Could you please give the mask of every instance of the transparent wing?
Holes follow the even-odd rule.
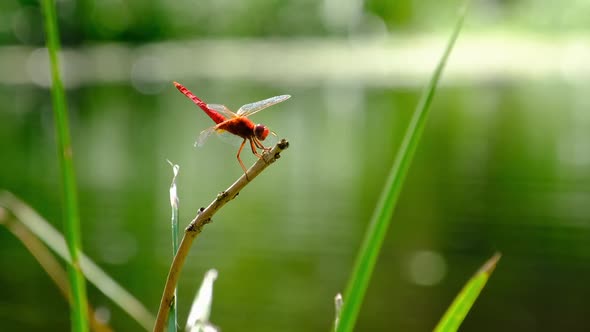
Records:
[[[234,118],[239,116],[235,113],[229,110],[225,105],[217,104],[207,104],[207,107],[222,114],[223,115],[227,118]]]
[[[197,146],[199,147],[203,146],[206,141],[211,135],[212,133],[216,131],[216,126],[212,126],[202,131],[196,141],[195,144],[196,148]]]
[[[240,116],[248,116],[256,113],[266,108],[289,99],[292,96],[288,95],[282,95],[273,97],[260,101],[244,105],[238,110],[236,114]]]

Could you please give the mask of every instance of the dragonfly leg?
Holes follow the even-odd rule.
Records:
[[[255,138],[251,138],[253,139],[249,139],[252,151],[252,153],[258,157],[260,159],[262,156],[258,153],[257,149],[258,145],[256,141],[258,140]]]
[[[256,146],[258,148],[268,152],[271,148],[270,147],[268,148],[263,145],[258,138],[254,137],[253,139]]]
[[[240,157],[241,152],[244,147],[246,140],[247,139],[244,139],[240,146],[240,147],[237,154],[237,158],[241,166],[244,171],[244,172],[247,176],[247,170],[242,161]]]

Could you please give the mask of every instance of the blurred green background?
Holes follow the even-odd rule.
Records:
[[[226,331],[327,331],[333,319],[333,296],[344,289],[356,253],[385,178],[422,89],[441,54],[461,3],[456,1],[326,0],[322,1],[226,0],[187,1],[59,0],[58,9],[64,54],[63,59],[79,188],[84,251],[155,313],[171,259],[168,189],[172,174],[166,158],[180,165],[179,190],[182,227],[242,172],[235,158],[236,147],[213,137],[202,149],[192,147],[199,132],[213,123],[170,83],[178,80],[207,102],[226,104],[230,109],[275,95],[292,94],[292,99],[253,116],[292,143],[281,159],[251,184],[208,225],[193,247],[179,284],[179,313],[182,326],[203,274],[210,268],[218,269],[211,321]],[[432,112],[403,190],[357,326],[358,331],[430,331],[465,282],[495,250],[504,254],[500,264],[463,326],[463,331],[586,331],[590,325],[588,310],[590,267],[590,97],[589,1],[474,0],[466,23],[434,101]],[[37,1],[2,0],[0,12],[0,187],[16,193],[61,230],[60,186],[41,15]],[[36,261],[6,229],[0,229],[0,321],[4,330],[57,331],[69,329],[68,306]],[[141,328],[91,285],[89,301],[101,310],[116,330],[133,331]],[[246,152],[242,156],[247,165],[256,160]]]

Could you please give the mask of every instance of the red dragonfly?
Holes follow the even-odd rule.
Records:
[[[195,146],[202,146],[210,135],[214,132],[221,133],[226,131],[243,139],[237,153],[237,158],[245,174],[247,171],[240,157],[240,154],[248,139],[253,154],[259,158],[262,156],[257,150],[269,151],[271,147],[265,147],[262,143],[269,134],[277,136],[264,125],[260,124],[254,124],[248,117],[266,108],[289,99],[291,95],[282,95],[273,97],[260,101],[241,106],[236,113],[229,110],[226,106],[217,104],[206,104],[180,83],[174,81],[174,84],[179,91],[194,102],[198,106],[217,124],[206,129],[201,132]]]

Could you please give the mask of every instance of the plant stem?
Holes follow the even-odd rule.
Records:
[[[72,154],[72,149],[67,114],[64,88],[60,78],[58,53],[59,49],[59,35],[54,0],[42,0],[42,5],[45,18],[45,25],[53,88],[51,89],[57,138],[58,150],[63,186],[63,196],[65,220],[64,226],[71,262],[68,266],[68,274],[72,297],[71,309],[72,331],[84,332],[88,330],[88,319],[87,315],[88,309],[85,282],[80,266],[79,255],[81,248],[79,216],[74,168]]]
[[[180,273],[191,246],[194,240],[201,232],[204,226],[211,221],[212,216],[227,203],[235,198],[244,187],[257,176],[267,167],[279,158],[282,151],[288,148],[289,144],[285,139],[283,139],[273,147],[270,152],[264,153],[260,159],[244,174],[226,190],[220,193],[210,204],[207,208],[201,208],[196,216],[185,230],[184,234],[169,271],[153,331],[158,332],[163,331],[172,304],[174,300],[174,291],[176,287]]]

